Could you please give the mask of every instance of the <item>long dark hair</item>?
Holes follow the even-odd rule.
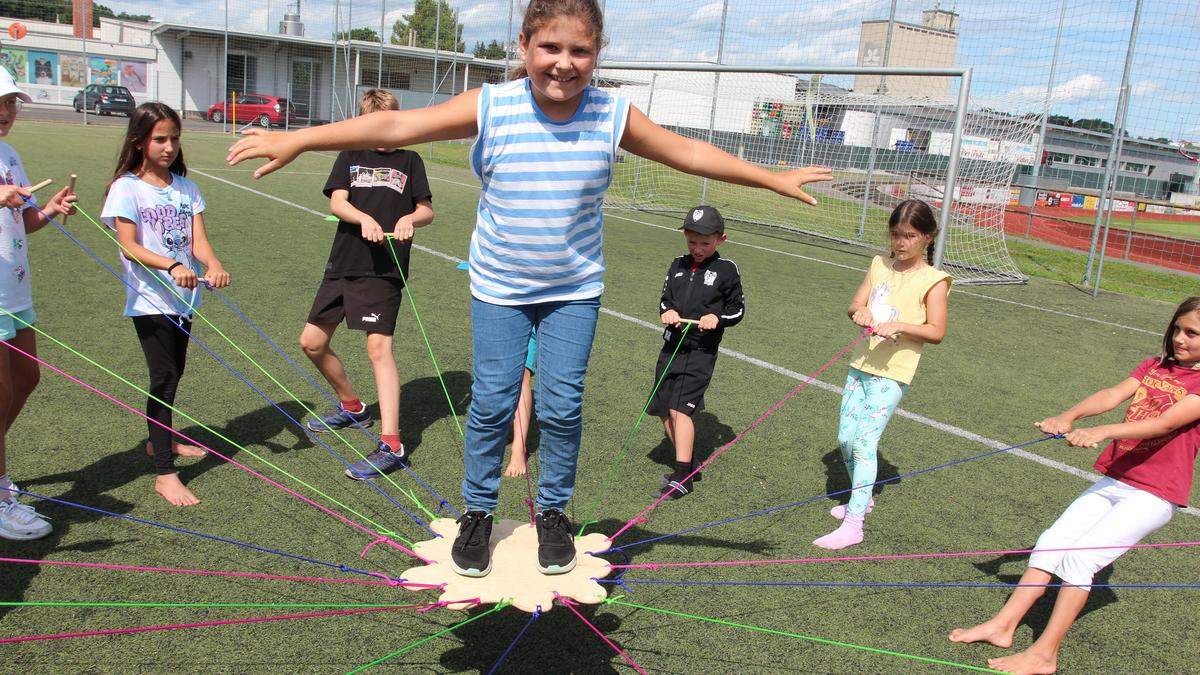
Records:
[[[1186,299],[1178,306],[1164,334],[1162,356],[1160,360],[1160,366],[1177,365],[1178,361],[1175,354],[1173,336],[1179,320],[1188,313],[1200,311],[1200,297],[1194,296]]]
[[[889,231],[903,224],[907,224],[919,232],[935,238],[938,231],[938,224],[932,209],[926,202],[915,199],[910,199],[902,202],[896,206],[890,216],[888,225]],[[935,241],[931,240],[926,250],[927,262],[932,266],[935,246]]]
[[[171,107],[159,102],[147,102],[138,106],[129,120],[127,129],[119,155],[116,169],[113,175],[113,182],[125,174],[140,169],[144,160],[144,152],[138,147],[146,143],[155,125],[160,121],[170,120],[182,131],[181,117]],[[181,147],[179,153],[169,168],[170,173],[186,177],[187,171]]]
[[[583,24],[592,30],[597,53],[604,44],[603,25],[603,12],[596,0],[530,0],[524,14],[520,31],[527,43],[536,32],[555,19],[562,17],[578,18]],[[509,80],[516,80],[528,76],[523,61],[518,61],[517,65],[513,67],[509,75]]]

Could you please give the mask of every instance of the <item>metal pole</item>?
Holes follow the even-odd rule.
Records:
[[[228,33],[229,5],[229,0],[224,0],[224,33],[222,84],[222,101],[226,101],[229,97],[228,74],[229,37]],[[222,117],[222,133],[226,133],[226,126],[229,122],[229,106],[223,106],[225,114]]]
[[[508,26],[506,35],[506,39],[504,47],[504,71],[505,79],[508,79],[510,71],[510,53],[512,44],[514,39],[512,34],[513,26],[513,7],[514,0],[509,0],[508,15]]]
[[[1137,0],[1135,8],[1119,94],[1115,122],[1100,199],[1096,213],[1085,275],[1083,281],[1085,286],[1092,281],[1092,269],[1095,262],[1096,250],[1103,218],[1106,196],[1111,203],[1111,195],[1117,170],[1119,141],[1123,136],[1125,115],[1128,107],[1128,91],[1132,60],[1135,50],[1143,0]],[[1098,282],[1093,294],[1098,294]]]
[[[1110,193],[1109,206],[1105,214],[1104,230],[1101,244],[1097,252],[1098,261],[1095,282],[1092,291],[1093,298],[1098,295],[1105,256],[1107,249],[1112,217],[1115,206],[1115,195],[1118,186],[1117,182],[1119,170],[1119,161],[1123,148],[1124,135],[1123,130],[1118,137],[1116,154],[1118,159],[1118,165],[1114,172],[1114,181],[1113,188]],[[1122,119],[1122,130],[1124,128]]]
[[[972,71],[968,68],[960,81],[960,89],[955,114],[954,129],[946,177],[946,181],[939,221],[939,228],[935,244],[933,266],[940,269],[943,264],[946,238],[952,222],[952,205],[954,200],[962,138],[968,102]]]
[[[435,33],[433,70],[431,84],[431,104],[433,101],[433,95],[437,95],[438,83],[437,77],[439,64],[440,50],[440,30],[441,10],[442,0],[435,0],[436,4],[435,25]]]
[[[637,204],[637,196],[640,177],[640,171],[644,160],[639,157],[635,161],[635,173],[633,185],[633,191],[631,201],[635,208]],[[658,73],[653,73],[651,80],[648,100],[645,113],[648,118],[651,114],[653,101],[656,81]]]
[[[707,141],[711,144],[713,140],[720,78],[720,73],[716,71],[713,75],[712,102],[710,109],[710,116]],[[729,4],[729,0],[723,0],[722,14],[719,31],[717,56],[716,62],[719,66],[723,59],[723,50]],[[702,179],[701,204],[706,204],[708,179]]]
[[[353,72],[351,68],[350,54],[352,43],[353,19],[352,21],[353,0],[348,0],[348,9],[345,35],[346,43],[344,53],[346,77],[346,108],[351,109],[352,102],[357,98],[355,89],[359,80],[359,64],[361,57],[360,51],[355,47],[355,58]],[[355,112],[349,116],[354,116]]]
[[[1124,254],[1124,259],[1129,261],[1131,253],[1132,242],[1136,225],[1136,221],[1138,210],[1135,203],[1135,207],[1132,213],[1130,225],[1127,231],[1126,242],[1126,246]]]
[[[82,40],[83,54],[83,67],[84,81],[83,94],[81,98],[81,105],[83,112],[83,125],[88,126],[88,113],[87,88],[90,84],[90,59],[88,55],[87,38],[87,32],[85,28]],[[184,88],[181,81],[181,89],[185,89]]]
[[[1046,94],[1040,124],[1040,129],[1032,167],[1033,187],[1037,187],[1037,179],[1040,175],[1042,155],[1043,155],[1048,119],[1052,103],[1052,96],[1055,79],[1057,63],[1059,57],[1062,33],[1065,18],[1066,0],[1060,0],[1060,6],[1059,19],[1054,49],[1049,74]]]
[[[886,76],[881,75],[879,81],[870,142],[868,165],[862,205],[860,213],[860,222],[856,238],[861,241],[865,233],[865,226],[871,194],[877,155],[877,139],[879,131],[882,101],[882,97],[886,96]],[[887,67],[890,62],[890,53],[893,37],[897,0],[891,0],[882,66]]]
[[[377,77],[376,87],[381,89],[382,85],[383,54],[383,50],[385,26],[386,0],[381,0],[380,5],[380,22]]]

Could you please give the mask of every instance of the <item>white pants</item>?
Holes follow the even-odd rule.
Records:
[[[1147,536],[1167,523],[1174,514],[1175,506],[1162,498],[1105,476],[1089,488],[1067,508],[1055,523],[1040,536],[1029,561],[1029,566],[1051,573],[1067,584],[1090,588],[1094,575]],[[1084,548],[1101,546],[1116,546],[1112,548],[1064,551],[1043,551],[1039,549]]]

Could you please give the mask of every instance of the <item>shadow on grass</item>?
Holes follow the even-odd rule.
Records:
[[[693,461],[698,464],[707,460],[712,453],[733,439],[736,434],[732,428],[724,424],[714,415],[706,411],[702,411],[692,416],[695,433],[693,448]],[[647,454],[648,458],[670,470],[674,470],[675,454],[673,444],[664,436],[658,445]],[[655,420],[658,427],[662,426]]]
[[[826,470],[826,494],[847,490],[851,488],[851,482],[839,448],[835,447],[821,458]],[[874,481],[882,481],[894,479],[899,475],[898,467],[888,462],[880,452],[877,459],[877,475]],[[872,495],[881,494],[885,488],[892,486],[898,486],[903,480],[895,480],[882,485],[875,485],[872,489]],[[840,504],[847,504],[852,493],[844,492],[831,498],[835,500]]]
[[[1031,627],[1036,639],[1045,629],[1058,596],[1059,588],[1048,588],[1046,594],[1032,606],[1019,624]],[[1018,574],[1001,574],[1001,568],[1010,563],[1026,564],[1029,558],[1028,554],[1008,554],[972,564],[978,569],[1002,583],[1018,583],[1025,568]],[[1116,594],[1112,588],[1093,588],[1078,619],[1118,601]],[[1098,572],[1092,581],[1096,584],[1107,584],[1115,569],[1114,565],[1109,565]],[[1054,583],[1059,583],[1059,579],[1055,576]]]

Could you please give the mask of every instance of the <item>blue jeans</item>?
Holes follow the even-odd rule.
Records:
[[[565,509],[573,493],[581,436],[584,381],[598,317],[599,298],[507,307],[472,299],[473,376],[472,395],[465,438],[463,496],[468,510],[494,511],[498,501],[504,448],[510,438],[530,336],[536,331],[538,343],[535,388],[535,411],[541,435],[537,503],[539,509]]]

